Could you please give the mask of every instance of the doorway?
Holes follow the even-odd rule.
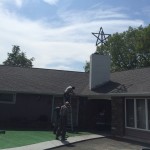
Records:
[[[111,100],[107,100],[95,99],[90,99],[89,101],[88,99],[87,106],[87,124],[89,129],[96,130],[110,130],[111,128]]]

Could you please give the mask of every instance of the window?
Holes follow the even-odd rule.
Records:
[[[0,93],[0,103],[3,103],[14,104],[16,99],[16,94],[6,93]]]
[[[125,105],[126,117],[126,127],[140,129],[146,130],[150,130],[150,99],[138,98],[130,98],[126,99]]]

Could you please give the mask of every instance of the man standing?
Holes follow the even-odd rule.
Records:
[[[72,95],[76,94],[74,93],[75,87],[73,86],[69,86],[65,89],[64,93],[64,97],[65,101],[70,101],[71,99],[71,95]]]
[[[56,108],[55,106],[54,113],[54,128],[53,132],[55,135],[58,128],[60,116],[60,111],[61,107],[60,103]]]
[[[67,140],[65,138],[66,132],[67,118],[68,113],[70,105],[69,102],[65,102],[65,103],[62,107],[61,105],[60,114],[60,119],[58,129],[56,133],[56,138],[58,141],[59,137],[60,136],[61,136],[61,140]]]

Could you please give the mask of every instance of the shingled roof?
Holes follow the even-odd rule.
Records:
[[[91,91],[89,89],[89,74],[84,72],[66,71],[49,69],[29,68],[13,67],[0,65],[0,91],[3,92],[7,92],[28,93],[49,94],[63,94],[63,93],[65,89],[68,85],[72,85],[76,87],[75,91],[77,95],[89,95],[110,94],[150,94],[150,68],[147,68],[131,70],[119,72],[111,73],[111,78],[109,82],[102,86],[96,88],[95,90]]]
[[[48,69],[30,68],[15,67],[5,66],[0,66],[0,91],[20,92],[27,93],[31,93],[50,94],[63,94],[64,91],[67,86],[71,85],[76,87],[76,91],[79,95],[80,94],[88,82],[88,74],[86,73],[81,72],[65,71]]]
[[[96,88],[94,91],[97,93],[106,93],[112,95],[145,95],[149,95],[150,97],[150,67],[146,68],[144,68],[131,70],[118,72],[112,73],[111,74],[111,78],[109,82],[101,86]]]

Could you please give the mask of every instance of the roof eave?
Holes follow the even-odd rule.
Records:
[[[115,97],[118,96],[116,97],[121,96],[125,96],[123,97],[130,96],[150,96],[150,93],[148,92],[144,92],[142,93],[111,93],[107,94],[110,95],[111,97]]]

